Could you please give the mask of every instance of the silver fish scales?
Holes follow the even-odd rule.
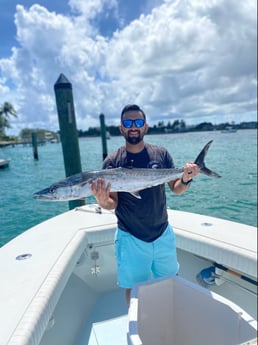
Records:
[[[67,201],[86,198],[92,194],[91,188],[92,182],[100,178],[105,179],[105,182],[111,184],[111,192],[127,192],[140,199],[139,191],[159,185],[182,177],[184,168],[160,169],[134,168],[124,168],[120,167],[118,168],[84,172],[76,174],[53,184],[50,186],[40,191],[37,192],[32,196],[36,199],[50,201]],[[218,178],[222,176],[212,171],[205,166],[204,159],[210,146],[213,141],[209,141],[204,147],[194,162],[198,165],[200,172],[208,176]]]

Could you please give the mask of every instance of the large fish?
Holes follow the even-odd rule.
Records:
[[[135,197],[140,198],[138,191],[165,183],[182,177],[184,168],[159,169],[135,168],[124,168],[121,167],[117,168],[92,171],[79,173],[62,180],[34,194],[34,198],[49,201],[66,201],[85,198],[92,194],[91,187],[92,182],[99,178],[105,179],[106,183],[111,183],[111,192],[128,192],[134,195]],[[194,162],[199,166],[200,172],[208,176],[219,178],[221,176],[205,167],[204,159],[212,141],[207,143]]]

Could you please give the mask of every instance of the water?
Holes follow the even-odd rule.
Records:
[[[244,130],[229,134],[223,134],[219,132],[205,132],[178,134],[156,135],[147,135],[144,141],[166,147],[172,156],[177,167],[181,167],[185,162],[194,160],[204,145],[210,140],[214,140],[206,157],[206,166],[224,176],[220,179],[215,179],[200,175],[195,179],[190,188],[185,194],[179,196],[167,191],[167,203],[170,208],[222,218],[255,226],[257,225],[257,134],[256,130]],[[32,198],[33,193],[65,177],[61,144],[49,144],[38,147],[39,160],[35,161],[33,157],[32,148],[23,146],[9,147],[0,150],[0,158],[11,158],[10,168],[0,170],[1,193],[0,198],[1,207],[0,224],[0,246],[6,243],[19,234],[31,227],[49,218],[68,210],[68,202],[49,202],[37,201]],[[80,139],[80,150],[83,170],[101,169],[102,161],[101,138]],[[110,153],[125,142],[122,137],[113,137],[108,142],[108,150]],[[96,200],[92,197],[88,197],[87,204]]]

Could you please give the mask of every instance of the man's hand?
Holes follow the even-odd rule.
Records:
[[[98,204],[103,208],[108,209],[113,209],[117,206],[117,202],[118,196],[117,198],[117,193],[110,193],[111,186],[110,182],[106,185],[105,179],[101,178],[98,178],[98,179],[92,182],[91,189],[96,199]]]
[[[189,162],[184,165],[184,171],[182,176],[181,179],[178,179],[174,181],[170,181],[168,184],[171,190],[176,194],[181,194],[185,192],[188,188],[190,185],[191,180],[197,175],[200,171],[199,167],[194,163],[193,162]]]
[[[193,179],[200,171],[199,167],[194,163],[192,162],[188,162],[190,163],[186,163],[184,167],[184,172],[182,178],[182,179],[184,182],[188,182],[188,181]]]
[[[98,178],[98,179],[92,182],[91,188],[94,195],[99,204],[105,204],[108,199],[109,199],[111,185],[109,182],[106,187],[105,179],[101,178]]]

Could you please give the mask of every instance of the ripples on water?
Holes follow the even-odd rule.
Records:
[[[257,225],[257,132],[253,130],[244,130],[229,134],[223,134],[219,132],[207,132],[159,135],[147,135],[144,141],[166,147],[172,156],[176,167],[181,167],[185,162],[194,160],[204,145],[210,140],[214,140],[206,157],[206,165],[223,176],[220,180],[200,175],[195,179],[187,193],[180,196],[167,192],[167,203],[170,208],[222,218],[255,226]],[[19,146],[0,149],[0,158],[11,158],[10,168],[0,171],[1,194],[0,199],[1,204],[0,227],[0,245],[4,244],[23,231],[49,218],[68,210],[67,202],[43,202],[37,201],[32,198],[33,193],[65,177],[61,144],[48,144],[38,147],[39,161],[34,161],[31,147],[25,147]],[[101,138],[88,138],[80,140],[81,157],[83,170],[101,169],[102,161]],[[125,143],[122,137],[115,137],[107,142],[109,153]],[[87,202],[94,202],[94,197],[88,197]]]

